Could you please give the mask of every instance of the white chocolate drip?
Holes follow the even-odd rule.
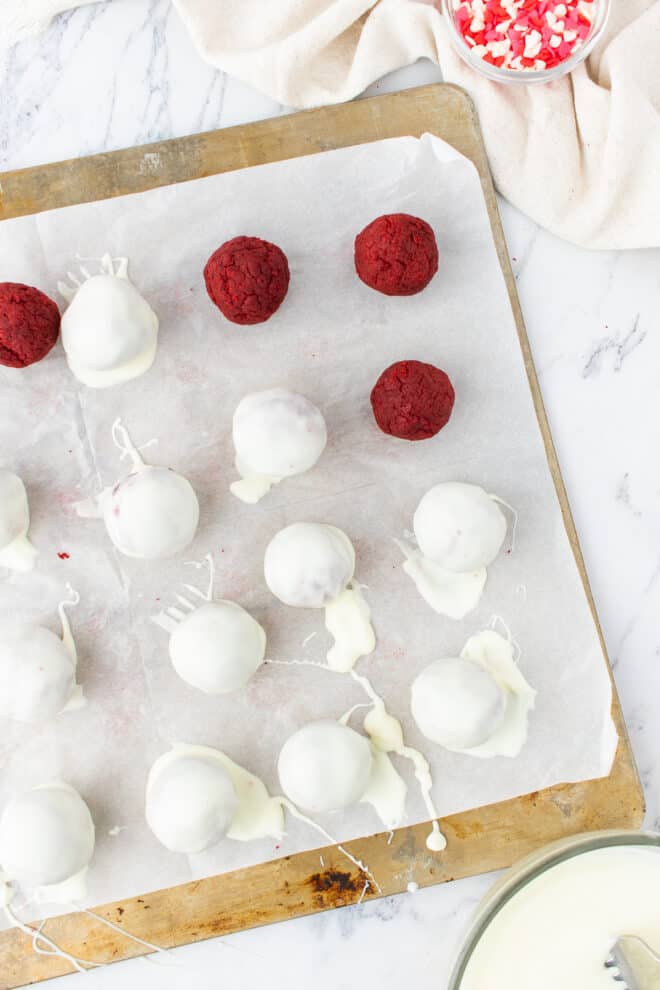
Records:
[[[26,531],[18,536],[9,544],[0,550],[0,567],[4,567],[19,572],[26,572],[32,570],[34,566],[35,558],[39,553],[27,537]]]
[[[237,459],[236,468],[239,474],[243,475],[240,480],[231,483],[230,488],[231,493],[244,503],[252,505],[257,504],[270,490],[275,484],[279,484],[283,479],[275,476],[257,475],[242,473],[247,470],[243,468]]]
[[[438,821],[433,821],[431,833],[427,836],[426,845],[429,850],[435,852],[441,852],[447,847],[447,840],[440,830]]]
[[[86,866],[77,873],[60,883],[44,885],[35,888],[33,892],[33,899],[35,903],[60,904],[66,905],[84,898],[87,892],[87,880],[88,866]]]
[[[423,599],[439,614],[458,620],[462,619],[476,607],[481,597],[487,578],[486,568],[464,574],[448,571],[425,556],[418,550],[399,540],[395,540],[406,558],[403,567],[404,572],[411,577]]]
[[[512,520],[510,545],[507,553],[511,554],[515,552],[516,539],[519,517],[518,511],[509,503],[493,493],[489,493],[490,499],[507,509],[511,514]]]
[[[327,662],[330,669],[339,672],[346,672],[352,669],[359,658],[373,652],[376,644],[375,635],[371,622],[371,614],[370,609],[359,587],[353,581],[338,597],[325,606],[325,626],[334,639],[334,643],[327,653]]]
[[[414,514],[413,526],[417,547],[395,540],[406,559],[402,568],[412,579],[424,600],[438,613],[459,620],[473,610],[479,601],[487,579],[486,569],[500,551],[507,532],[506,519],[496,503],[506,505],[514,515],[514,539],[517,516],[513,509],[496,496],[490,495],[479,486],[454,482],[445,482],[432,487],[422,498]]]
[[[71,629],[70,623],[65,610],[67,606],[77,606],[80,601],[80,594],[67,582],[66,587],[69,597],[63,600],[58,604],[57,609],[62,628],[62,639],[65,646],[70,654],[75,665],[77,665],[77,652]]]
[[[427,848],[433,851],[442,851],[446,846],[446,841],[440,830],[435,807],[431,795],[433,784],[431,771],[428,762],[421,752],[405,744],[402,726],[396,718],[387,712],[384,700],[376,692],[368,678],[350,669],[349,674],[362,688],[370,700],[370,710],[364,720],[363,727],[370,739],[373,750],[380,754],[380,759],[376,759],[368,786],[362,800],[371,804],[388,829],[400,826],[405,808],[405,785],[390,762],[388,754],[393,752],[412,762],[423,800],[432,823],[432,830],[426,840]],[[288,666],[310,666],[336,673],[342,673],[326,665],[308,660],[286,660],[268,659],[267,663]],[[351,715],[363,705],[355,705],[338,720],[345,725]],[[385,760],[390,764],[391,771],[385,767]]]
[[[69,620],[65,610],[69,606],[77,606],[80,601],[80,594],[67,582],[66,587],[69,597],[60,602],[57,607],[58,614],[61,622],[63,643],[71,657],[75,671],[77,667],[78,659],[77,651]],[[82,686],[76,682],[67,702],[62,711],[73,711],[84,707],[87,703]]]
[[[411,705],[413,716],[425,737],[451,751],[481,758],[516,757],[521,750],[527,738],[529,712],[534,709],[536,693],[527,682],[518,668],[514,654],[517,647],[507,630],[506,640],[492,628],[471,636],[459,657],[437,660],[422,670],[413,683],[411,691]],[[495,616],[493,623],[503,622]]]
[[[383,823],[386,829],[391,830],[400,826],[404,817],[407,788],[405,783],[397,772],[387,754],[372,743],[372,768],[368,786],[361,799],[362,802],[370,804]]]
[[[271,797],[260,779],[229,759],[225,754],[221,754],[222,762],[230,776],[239,800],[238,812],[227,833],[228,837],[243,842],[267,836],[280,840],[284,832],[284,823],[281,805],[277,798]]]
[[[345,672],[352,668],[358,658],[374,651],[376,639],[370,620],[370,610],[355,579],[355,550],[348,536],[341,530],[331,525],[316,523],[295,523],[279,531],[268,544],[264,560],[264,573],[267,585],[274,595],[285,604],[295,607],[325,608],[325,626],[336,641],[327,654],[328,665],[336,671]]]
[[[406,745],[401,724],[394,716],[387,712],[383,698],[376,693],[369,680],[363,675],[350,671],[351,675],[363,688],[373,703],[372,710],[364,717],[364,728],[375,747],[385,753],[393,752],[412,762],[414,771],[427,812],[432,822],[432,831],[427,838],[427,847],[434,851],[440,851],[446,847],[446,841],[439,828],[437,812],[431,795],[433,782],[429,763],[421,752],[414,748]]]
[[[500,756],[512,758],[519,754],[527,739],[529,714],[535,707],[536,692],[526,680],[517,665],[514,655],[516,646],[509,633],[507,640],[493,630],[486,630],[468,639],[460,655],[477,663],[492,675],[507,694],[507,706],[503,720],[490,738],[481,745],[464,751],[469,755],[482,758]]]
[[[27,537],[30,521],[27,494],[22,480],[10,471],[0,468],[0,566],[20,572],[26,572],[33,568],[37,552]]]
[[[371,708],[371,702],[358,702],[345,712],[337,721],[342,725],[348,725],[351,717],[356,711],[367,708]],[[312,664],[315,666],[323,666],[318,664]]]

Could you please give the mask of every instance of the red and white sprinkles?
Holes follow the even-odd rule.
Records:
[[[552,68],[569,58],[583,45],[591,30],[597,0],[499,0],[452,0],[455,22],[459,32],[474,55],[494,66],[514,70],[544,70]]]

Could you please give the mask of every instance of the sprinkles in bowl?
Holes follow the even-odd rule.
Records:
[[[547,73],[553,77],[573,67],[588,51],[604,24],[607,12],[605,0],[445,0],[445,13],[449,15],[459,53],[472,65],[496,78],[533,73],[537,79]]]

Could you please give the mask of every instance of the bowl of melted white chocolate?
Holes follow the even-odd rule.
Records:
[[[569,990],[613,990],[617,985],[605,963],[619,935],[636,935],[660,953],[660,833],[609,831],[573,836],[547,846],[520,862],[504,875],[481,903],[453,970],[448,990]]]

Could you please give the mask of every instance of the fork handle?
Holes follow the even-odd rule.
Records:
[[[635,936],[622,936],[618,939],[617,946],[619,951],[624,957],[630,970],[628,981],[638,990],[660,990],[660,958],[642,939]],[[634,981],[629,977],[634,977]]]

